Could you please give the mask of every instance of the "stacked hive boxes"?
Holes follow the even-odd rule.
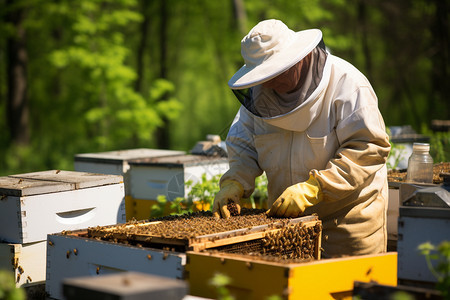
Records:
[[[122,175],[124,179],[125,189],[126,221],[137,217],[134,212],[133,203],[131,196],[130,175],[130,166],[128,162],[139,159],[181,155],[185,154],[185,151],[180,151],[156,149],[138,148],[140,149],[132,149],[94,153],[76,154],[74,160],[74,167],[75,171],[87,172],[117,175]]]
[[[208,179],[215,175],[223,174],[228,168],[228,163],[226,158],[197,155],[189,155],[182,151],[151,149],[132,149],[126,150],[95,153],[79,154],[75,156],[75,170],[80,171],[107,174],[114,174],[123,175],[125,184],[126,220],[134,219],[138,220],[149,219],[151,207],[155,203],[159,195],[165,196],[170,201],[178,197],[185,197],[190,189],[184,184],[189,180],[194,184],[200,181],[204,173]]]
[[[44,282],[46,277],[46,262],[47,234],[84,228],[91,226],[116,224],[125,222],[124,197],[124,186],[122,176],[93,174],[89,173],[53,170],[47,171],[0,177],[0,269],[13,270],[17,286],[28,285]]]
[[[202,176],[206,174],[206,179],[211,179],[213,176],[225,173],[229,169],[228,159],[220,157],[211,157],[199,155],[177,155],[175,156],[160,157],[135,160],[130,162],[130,183],[131,197],[130,206],[127,205],[127,211],[130,207],[131,214],[138,220],[148,219],[150,216],[151,207],[156,201],[159,195],[165,196],[167,200],[172,201],[178,197],[186,197],[190,190],[190,186],[185,185],[189,180],[192,185],[201,182]],[[204,210],[209,210],[207,206]]]

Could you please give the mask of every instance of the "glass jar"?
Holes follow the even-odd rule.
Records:
[[[429,153],[430,145],[427,143],[413,143],[413,152],[408,161],[407,175],[406,182],[427,183],[433,183],[433,159]]]

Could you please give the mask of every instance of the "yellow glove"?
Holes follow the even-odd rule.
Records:
[[[310,178],[306,182],[302,182],[288,187],[274,203],[268,212],[269,217],[297,217],[301,215],[307,207],[309,207],[320,202],[319,196],[320,190],[320,186],[317,180],[310,174]]]
[[[229,200],[233,200],[236,205],[237,209],[237,213],[240,214],[241,207],[240,206],[240,200],[244,193],[243,186],[238,182],[234,180],[226,180],[222,182],[220,191],[216,194],[213,205],[213,215],[217,218],[230,218],[230,213],[227,207]]]

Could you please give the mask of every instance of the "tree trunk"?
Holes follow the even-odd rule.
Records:
[[[247,34],[247,28],[246,24],[247,22],[247,18],[246,11],[244,5],[243,0],[232,0],[233,6],[232,4],[233,10],[233,14],[236,22],[235,23],[241,35],[243,35]]]
[[[449,54],[449,36],[448,1],[434,0],[435,4],[435,18],[433,18],[434,22],[431,26],[430,31],[434,36],[432,40],[434,45],[433,49],[432,58],[433,65],[432,78],[434,94],[431,98],[432,104],[428,106],[428,116],[433,112],[439,113],[434,118],[449,119],[450,117],[450,106],[448,100],[450,92],[450,86],[448,83],[450,59]],[[436,111],[437,106],[439,109]]]
[[[368,38],[369,34],[367,26],[367,6],[365,0],[360,0],[358,4],[358,21],[361,35],[362,47],[365,59],[365,63],[366,75],[368,77],[369,81],[373,79],[373,73],[371,53],[369,45]]]
[[[161,19],[160,28],[160,33],[159,37],[160,41],[160,72],[159,77],[167,80],[167,34],[168,14],[166,0],[161,0],[160,5],[160,21]],[[157,140],[157,144],[158,148],[163,149],[170,149],[169,128],[169,121],[165,118],[163,118],[163,125],[157,129],[156,134]],[[159,101],[165,101],[167,98],[167,96],[163,96]]]
[[[22,145],[28,145],[30,140],[29,125],[29,109],[27,99],[27,56],[25,30],[23,25],[25,18],[25,13],[24,9],[20,7],[15,10],[11,10],[6,16],[6,21],[15,27],[15,35],[7,38],[7,65],[8,83],[7,100],[6,117],[11,140],[13,144]],[[12,7],[14,0],[7,0],[7,7]]]
[[[137,78],[135,84],[135,91],[139,93],[143,92],[142,89],[142,85],[144,73],[143,74],[144,66],[144,55],[147,48],[149,22],[150,20],[148,9],[150,1],[145,0],[141,0],[141,10],[143,13],[143,21],[140,28],[141,38],[138,46],[137,53],[137,63],[136,61],[137,69]]]

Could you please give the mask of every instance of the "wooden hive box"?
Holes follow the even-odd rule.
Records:
[[[384,254],[317,260],[300,263],[285,263],[260,259],[241,255],[222,253],[187,252],[186,279],[189,284],[189,295],[213,299],[217,299],[216,289],[208,283],[217,274],[221,274],[230,278],[231,282],[224,287],[236,298],[248,300],[267,299],[272,296],[277,296],[282,299],[352,299],[353,286],[355,281],[368,282],[374,281],[383,284],[396,286],[397,280],[397,252],[392,252]]]
[[[70,230],[85,228],[91,226],[116,224],[120,222],[125,222],[124,199],[124,185],[122,181],[122,176],[96,174],[80,172],[51,170],[47,171],[0,177],[0,268],[11,270],[14,274],[17,286],[32,285],[44,282],[46,275],[46,245],[47,234]]]
[[[58,299],[62,296],[61,283],[64,279],[81,276],[94,276],[125,271],[134,271],[177,279],[184,279],[184,269],[186,262],[186,250],[193,249],[197,251],[208,249],[220,249],[220,247],[244,243],[260,239],[269,234],[281,231],[284,227],[269,224],[256,226],[229,231],[218,232],[213,234],[200,235],[190,238],[182,237],[178,238],[149,233],[130,233],[130,229],[163,223],[165,221],[156,221],[154,222],[134,222],[109,226],[102,226],[61,234],[53,234],[48,236],[47,276],[46,289],[50,297]],[[293,226],[314,226],[321,223],[316,216],[292,219],[285,222]],[[320,237],[314,245],[316,250],[314,254],[318,260],[320,256]]]
[[[65,299],[69,300],[90,299],[104,299],[127,300],[159,299],[170,300],[177,300],[184,299],[187,294],[187,283],[184,281],[136,272],[123,272],[119,274],[114,274],[104,275],[93,278],[89,276],[66,279],[63,283],[63,287]]]
[[[183,279],[184,266],[186,259],[185,253],[175,252],[105,241],[101,241],[91,238],[87,238],[87,231],[83,230],[62,234],[52,234],[48,236],[47,257],[46,290],[50,297],[56,299],[63,299],[62,283],[66,279],[77,277],[88,276],[95,277],[101,275],[112,274],[127,271],[133,271],[176,279]]]
[[[12,272],[17,286],[27,286],[41,284],[45,283],[46,269],[46,240],[43,241],[21,244],[0,243],[0,269],[8,270]]]
[[[191,181],[193,185],[199,182],[205,173],[208,180],[216,175],[220,175],[226,172],[229,168],[228,159],[221,157],[211,157],[200,155],[179,155],[139,159],[130,161],[129,180],[131,193],[127,197],[127,220],[134,218],[137,220],[144,220],[150,218],[151,206],[156,203],[158,196],[166,196],[167,200],[171,201],[178,197],[186,197],[191,189],[186,186],[186,182]]]
[[[27,243],[41,241],[47,239],[47,234],[70,230],[86,228],[90,226],[116,224],[125,222],[124,199],[124,185],[122,176],[69,171],[51,170],[47,171],[0,177],[0,241],[11,243]]]
[[[75,171],[96,173],[116,175],[121,175],[124,177],[125,189],[125,195],[131,195],[128,172],[130,168],[129,162],[135,160],[178,155],[182,155],[186,152],[173,150],[155,149],[139,148],[137,149],[129,149],[123,150],[92,153],[88,153],[76,154],[74,158],[74,167]]]

